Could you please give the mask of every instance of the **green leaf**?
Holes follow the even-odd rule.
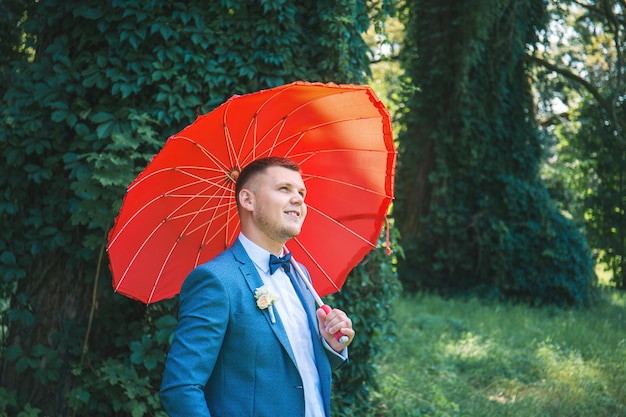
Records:
[[[90,7],[86,5],[80,5],[74,9],[74,16],[81,16],[91,20],[97,20],[103,17],[105,12],[105,8],[101,7]]]
[[[152,370],[156,369],[158,362],[157,358],[153,355],[150,355],[144,359],[143,364],[147,370]]]
[[[71,128],[75,126],[78,120],[78,118],[75,114],[71,113],[68,113],[65,119],[66,124]]]
[[[101,75],[99,72],[95,71],[88,75],[83,78],[82,85],[87,88],[90,88],[96,85],[101,77]]]
[[[6,348],[4,355],[5,357],[8,361],[15,361],[15,360],[23,355],[23,351],[20,346],[15,345],[11,345]]]
[[[46,347],[41,344],[38,344],[34,346],[29,354],[37,358],[41,357],[45,355],[47,351]]]
[[[89,133],[90,132],[89,128],[86,124],[82,123],[77,123],[74,127],[74,129],[77,135],[81,137],[87,136]]]
[[[51,115],[51,119],[55,122],[59,122],[64,121],[68,114],[69,113],[65,110],[54,110]]]
[[[24,356],[21,356],[16,363],[15,368],[15,369],[19,374],[19,372],[23,372],[30,367],[29,366],[28,358]]]
[[[138,365],[142,364],[144,360],[144,353],[143,346],[140,342],[136,341],[130,344],[131,352],[131,363]]]
[[[10,251],[4,251],[0,256],[0,261],[1,263],[6,265],[15,266],[17,263],[16,258],[14,253]]]
[[[91,117],[91,120],[95,123],[100,124],[114,119],[114,115],[112,113],[102,112],[98,112]]]
[[[156,339],[159,344],[169,343],[172,337],[177,324],[177,319],[172,315],[165,315],[157,320],[156,325],[158,331],[156,335]]]
[[[187,107],[193,107],[200,106],[202,103],[200,99],[197,96],[193,95],[189,95],[185,97],[184,102]]]
[[[81,387],[80,386],[73,390],[72,392],[72,396],[81,402],[85,404],[88,404],[91,398],[91,394],[87,391]]]
[[[142,417],[145,415],[147,411],[147,407],[144,403],[140,402],[135,402],[135,403],[131,411],[131,413],[132,417]]]

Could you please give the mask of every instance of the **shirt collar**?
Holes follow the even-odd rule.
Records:
[[[248,255],[258,268],[262,271],[267,275],[269,275],[269,264],[270,252],[264,249],[250,240],[242,233],[239,234],[239,239],[241,243],[246,251]]]

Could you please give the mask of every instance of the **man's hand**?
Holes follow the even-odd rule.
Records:
[[[337,309],[332,309],[327,315],[321,307],[317,311],[317,316],[321,334],[329,345],[337,352],[340,352],[351,343],[355,336],[355,332],[352,327],[352,322],[348,316],[341,310]],[[348,341],[344,344],[340,343],[334,336],[338,331],[348,337]]]

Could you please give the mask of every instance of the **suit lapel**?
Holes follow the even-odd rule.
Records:
[[[290,278],[297,294],[301,301],[309,321],[316,365],[320,377],[321,389],[327,415],[330,409],[330,392],[331,370],[325,350],[319,338],[317,319],[315,311],[315,303],[314,298],[302,280],[309,277],[290,277]],[[255,291],[264,284],[256,268],[239,240],[236,240],[231,250],[236,260],[240,263],[239,268],[253,296]],[[269,326],[277,339],[290,358],[296,368],[298,368],[297,363],[284,326],[279,315],[275,313],[276,319],[276,323],[271,323],[270,315],[266,308],[263,313]]]
[[[309,321],[309,325],[311,330],[317,330],[317,319],[315,314],[315,310],[311,306],[315,305],[314,299],[312,295],[302,280],[308,277],[300,277],[298,273],[292,269],[292,272],[288,273],[288,275],[306,313]]]
[[[322,386],[322,394],[324,397],[330,388],[325,382],[330,380],[330,365],[324,348],[320,339],[321,337],[318,327],[317,316],[315,313],[315,300],[309,289],[303,281],[309,277],[300,277],[298,273],[294,271],[294,273],[287,274],[299,297],[309,320],[309,328],[311,331],[311,337],[313,344],[313,353],[315,356],[315,362]]]
[[[239,268],[253,296],[257,288],[263,286],[264,284],[254,264],[247,254],[240,242],[237,239],[231,249],[236,260],[240,263]],[[297,366],[294,353],[289,342],[285,328],[278,314],[275,313],[276,323],[272,323],[268,308],[262,310],[267,322],[275,336],[283,347],[294,364]]]
[[[298,273],[294,271],[293,274],[288,274],[297,293],[303,305],[309,320],[309,326],[311,330],[311,336],[316,365],[320,378],[321,390],[325,405],[327,414],[329,413],[330,395],[330,387],[329,383],[331,379],[331,372],[330,364],[326,355],[325,349],[320,339],[321,337],[318,327],[318,322],[315,310],[315,303],[314,298],[306,284],[302,280],[309,279],[308,276],[304,277],[300,277]]]

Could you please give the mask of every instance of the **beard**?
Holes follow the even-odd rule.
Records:
[[[256,217],[256,222],[258,229],[271,239],[278,242],[285,242],[299,235],[302,227],[302,223],[298,224],[295,223],[290,225],[286,225],[277,221],[261,211]]]

